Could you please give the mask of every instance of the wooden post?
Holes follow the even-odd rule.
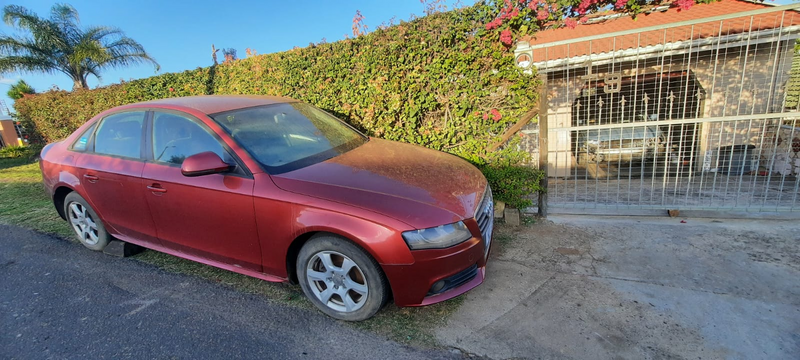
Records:
[[[538,201],[538,215],[543,218],[547,218],[547,200],[548,178],[548,139],[549,135],[548,128],[548,118],[547,114],[548,108],[547,85],[546,75],[544,75],[545,78],[541,87],[539,98],[538,124],[539,130],[539,168],[543,171],[544,175],[539,184],[543,190],[539,192]]]

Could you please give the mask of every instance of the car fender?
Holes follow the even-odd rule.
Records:
[[[414,264],[414,259],[400,232],[389,227],[352,215],[316,208],[298,207],[295,216],[295,225],[294,232],[295,238],[310,232],[326,232],[338,235],[352,241],[366,251],[381,265],[395,265]]]

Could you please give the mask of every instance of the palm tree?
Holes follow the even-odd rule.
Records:
[[[78,11],[73,7],[65,4],[57,4],[52,7],[49,19],[42,18],[22,6],[10,5],[4,7],[3,19],[6,24],[29,34],[25,36],[12,36],[0,35],[0,73],[17,72],[39,72],[50,73],[61,72],[69,76],[74,81],[73,89],[87,88],[87,78],[90,74],[100,79],[100,72],[107,68],[123,67],[141,63],[152,63],[158,71],[159,65],[144,49],[141,44],[128,37],[119,29],[105,26],[79,27]]]
[[[31,87],[28,83],[23,80],[19,80],[16,84],[12,85],[11,86],[7,93],[8,97],[14,100],[17,100],[21,98],[26,94],[35,94],[35,89]]]

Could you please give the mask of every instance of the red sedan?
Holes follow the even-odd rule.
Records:
[[[398,306],[421,306],[443,301],[468,291],[483,282],[493,226],[493,200],[485,177],[472,165],[456,156],[412,145],[368,137],[327,113],[308,104],[286,98],[246,96],[204,96],[167,99],[122,106],[101,113],[64,140],[44,147],[40,164],[45,186],[59,214],[71,225],[80,241],[89,249],[102,250],[113,238],[268,281],[298,283],[317,308],[336,319],[355,321],[369,318],[392,298]]]

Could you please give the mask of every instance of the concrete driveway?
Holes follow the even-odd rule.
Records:
[[[800,355],[800,221],[686,219],[627,217],[558,216],[540,224],[502,232],[514,237],[510,243],[493,253],[493,261],[489,263],[486,283],[468,294],[465,303],[446,325],[435,332],[443,344],[494,358],[640,359],[645,358],[741,359],[797,359]]]

